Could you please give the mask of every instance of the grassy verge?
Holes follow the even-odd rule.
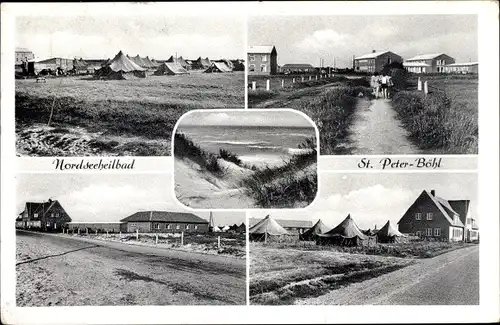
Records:
[[[454,102],[444,93],[437,92],[426,95],[421,92],[409,91],[403,91],[395,94],[392,101],[393,106],[404,126],[408,131],[413,142],[417,144],[422,150],[439,151],[440,153],[459,154],[476,154],[478,151],[478,122],[476,114],[470,114],[465,110],[459,106],[464,104]]]
[[[329,251],[306,251],[291,249],[280,249],[265,247],[260,244],[253,243],[250,249],[251,259],[250,301],[254,304],[270,305],[281,304],[293,304],[295,299],[299,298],[316,297],[338,288],[397,270],[411,264],[412,260],[355,254],[347,254]]]

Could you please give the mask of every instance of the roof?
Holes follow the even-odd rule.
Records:
[[[16,47],[15,50],[15,52],[33,52],[27,48],[21,47]]]
[[[314,67],[310,64],[286,64],[281,67],[283,68],[312,68]]]
[[[362,232],[349,214],[340,224],[331,230],[323,234],[317,234],[321,237],[337,237],[339,236],[345,238],[353,238],[357,237],[363,240],[370,238],[362,233]]]
[[[232,70],[226,63],[222,62],[215,62],[215,61],[211,63],[213,64],[204,72],[214,71],[212,70],[215,68],[221,72],[232,72]]]
[[[379,56],[389,52],[390,51],[382,51],[378,52],[375,52],[367,54],[357,57],[355,57],[355,60],[362,59],[368,59],[375,58]]]
[[[431,60],[442,55],[447,55],[444,53],[433,53],[431,54],[423,54],[415,56],[411,58],[407,59],[407,61],[422,60]]]
[[[248,54],[270,54],[273,50],[274,49],[275,51],[275,47],[272,45],[266,45],[264,46],[249,46],[248,50],[247,51]]]
[[[478,65],[478,62],[469,62],[467,63],[456,63],[445,65],[448,66],[469,66]]]
[[[277,236],[280,235],[289,235],[290,233],[280,225],[274,219],[269,216],[271,215],[267,215],[267,216],[255,225],[250,228],[249,231],[250,234],[265,234]]]
[[[121,50],[116,54],[116,55],[110,62],[106,64],[110,69],[116,72],[121,71],[125,72],[140,71],[145,71],[145,69],[141,67],[125,56]]]
[[[326,233],[329,229],[321,220],[318,220],[314,226],[310,228],[301,235],[304,237],[306,237],[319,234]]]
[[[204,223],[208,224],[208,221],[195,215],[191,213],[174,212],[160,211],[141,211],[133,214],[119,221],[126,222],[134,222],[147,221],[160,222],[183,223]]]
[[[403,66],[418,67],[430,67],[430,65],[425,63],[419,62],[405,62],[407,61],[403,62]]]
[[[188,74],[188,71],[182,67],[180,63],[174,62],[165,62],[158,66],[158,67],[154,74],[157,75],[161,75],[166,74],[170,75],[183,74]]]
[[[465,224],[468,213],[469,208],[470,200],[449,200],[448,202],[449,204],[453,209],[455,211],[459,214],[461,222]]]
[[[312,225],[312,221],[302,220],[290,220],[276,219],[272,219],[274,220],[281,226],[285,228],[310,228],[314,225]],[[261,221],[263,219],[253,218],[249,218],[249,223],[250,227],[251,227]]]
[[[76,221],[74,222],[67,222],[67,224],[123,224],[126,222],[116,221],[84,221],[78,222],[80,221]]]

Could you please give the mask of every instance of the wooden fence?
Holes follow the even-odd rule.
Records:
[[[328,74],[314,75],[308,75],[297,76],[290,78],[281,78],[265,79],[265,90],[270,91],[274,89],[281,89],[293,87],[296,84],[304,82],[321,80],[334,77],[333,73]],[[251,81],[248,86],[252,91],[256,91],[259,88],[256,81]]]

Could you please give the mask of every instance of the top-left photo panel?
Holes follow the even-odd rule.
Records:
[[[163,16],[158,15],[116,16],[109,14],[70,16],[17,16],[15,22],[15,110],[16,154],[22,156],[171,156],[171,133],[178,118],[191,109],[244,108],[245,96],[244,76],[245,64],[244,26],[240,17],[227,15],[177,16],[173,15]]]

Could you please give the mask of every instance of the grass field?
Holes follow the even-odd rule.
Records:
[[[318,297],[328,292],[353,283],[363,281],[404,267],[414,263],[417,258],[430,258],[454,250],[470,246],[472,244],[437,242],[420,242],[415,242],[395,244],[379,244],[369,247],[318,246],[311,242],[305,242],[274,244],[250,243],[250,299],[252,304],[292,304],[296,298]]]
[[[173,127],[180,116],[191,109],[222,108],[244,108],[244,72],[235,72],[226,74],[209,74],[197,73],[179,76],[149,76],[145,79],[123,80],[94,80],[89,77],[48,78],[46,83],[36,83],[34,79],[16,80],[16,130],[18,135],[17,144],[18,154],[46,156],[53,155],[169,155],[171,134]],[[47,126],[52,106],[54,110],[50,126]]]

